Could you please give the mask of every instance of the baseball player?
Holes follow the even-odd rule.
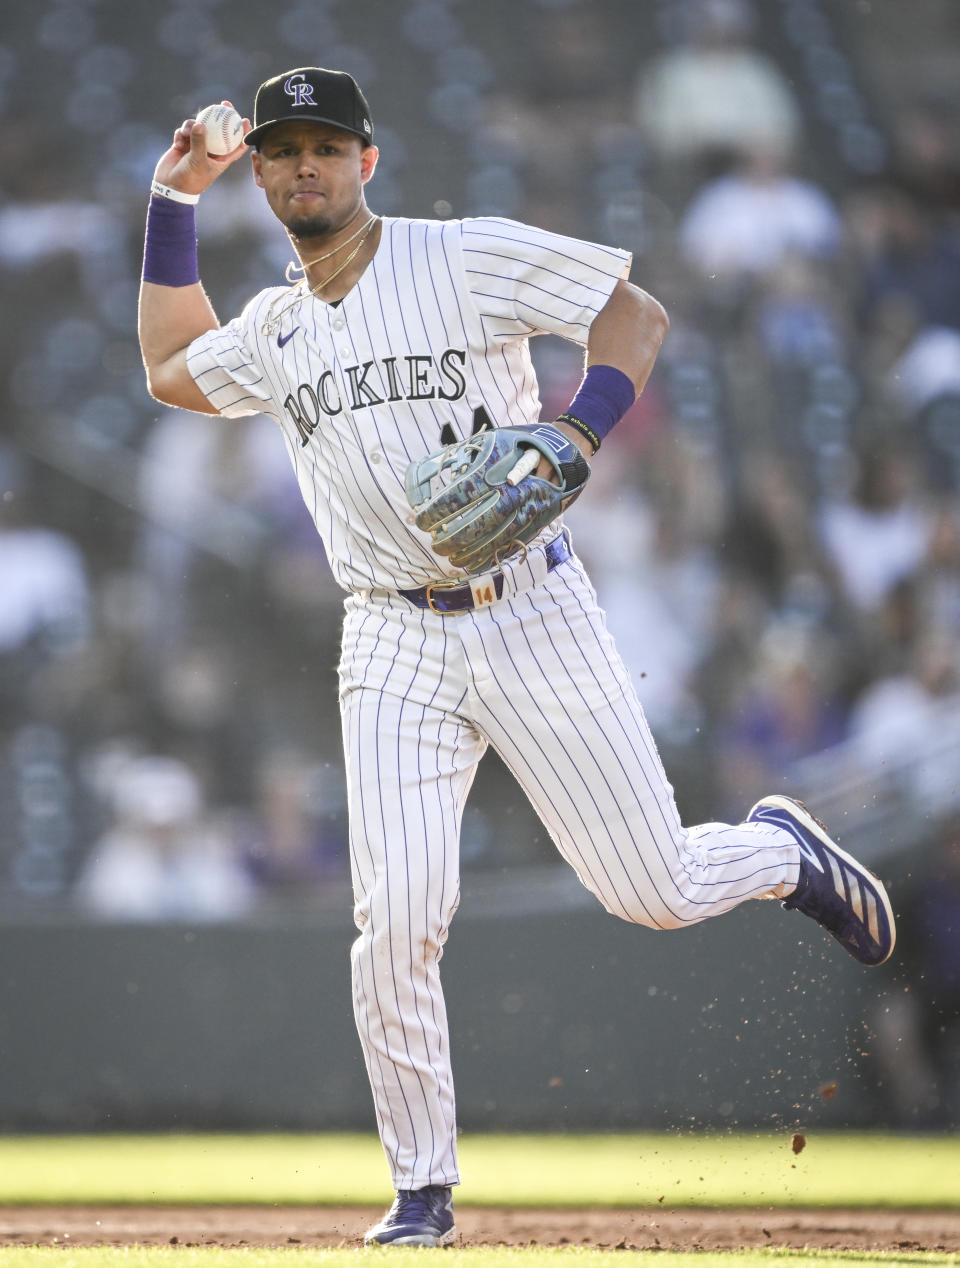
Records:
[[[276,421],[345,600],[339,690],[350,807],[350,847],[358,937],[351,952],[355,1014],[396,1199],[367,1242],[437,1246],[454,1239],[451,1187],[458,1183],[454,1094],[439,962],[459,895],[458,841],[463,810],[480,757],[492,744],[522,786],[563,857],[611,914],[656,929],[683,928],[751,899],[774,898],[816,920],[864,964],[881,964],[895,945],[893,915],[882,883],[839,847],[803,805],[779,794],[762,799],[740,823],[684,827],[640,706],[561,517],[588,477],[590,459],[643,388],[669,323],[656,300],[628,282],[629,253],[493,217],[438,222],[378,216],[365,201],[378,158],[370,109],[356,82],[344,72],[303,66],[262,83],[241,146],[221,159],[207,155],[204,127],[188,119],[157,164],[148,213],[140,310],[140,339],[150,392],[168,405],[231,417],[263,412]],[[294,282],[262,291],[222,329],[199,281],[193,203],[228,166],[249,152],[254,181],[288,234],[297,259]],[[559,421],[542,422],[527,340],[548,331],[586,346],[581,388]]]

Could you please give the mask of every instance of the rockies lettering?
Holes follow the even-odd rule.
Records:
[[[379,364],[378,391],[371,385],[370,378],[375,362],[345,366],[342,373],[348,389],[348,407],[352,413],[387,402],[440,400],[457,401],[465,397],[467,384],[463,371],[467,358],[466,350],[447,348],[438,359],[429,354],[384,357]],[[345,407],[331,370],[325,370],[314,384],[302,383],[285,398],[284,405],[298,432],[302,446],[308,444],[322,417],[332,418],[342,413]]]

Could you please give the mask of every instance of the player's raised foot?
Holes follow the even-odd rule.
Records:
[[[393,1203],[381,1222],[366,1232],[364,1244],[403,1245],[438,1247],[450,1244],[455,1236],[453,1203],[450,1187],[430,1186],[415,1190],[399,1190]]]
[[[832,934],[856,960],[868,966],[880,965],[889,958],[895,944],[895,922],[887,893],[881,881],[831,840],[825,827],[802,803],[783,795],[772,795],[759,800],[747,816],[747,821],[761,821],[776,824],[792,833],[800,848],[800,874],[797,888],[782,904],[785,909],[797,910],[810,917]]]

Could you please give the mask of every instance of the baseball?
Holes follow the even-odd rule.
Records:
[[[207,132],[207,154],[218,156],[230,153],[241,143],[243,136],[243,126],[241,116],[230,106],[218,104],[206,107],[197,114],[196,121],[205,125]]]

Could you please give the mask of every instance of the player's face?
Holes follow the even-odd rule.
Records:
[[[269,131],[252,157],[255,180],[265,191],[268,202],[275,215],[296,238],[303,239],[328,236],[351,222],[364,205],[363,186],[372,176],[378,155],[377,147],[367,146],[355,135],[331,125],[291,122],[278,124]]]

